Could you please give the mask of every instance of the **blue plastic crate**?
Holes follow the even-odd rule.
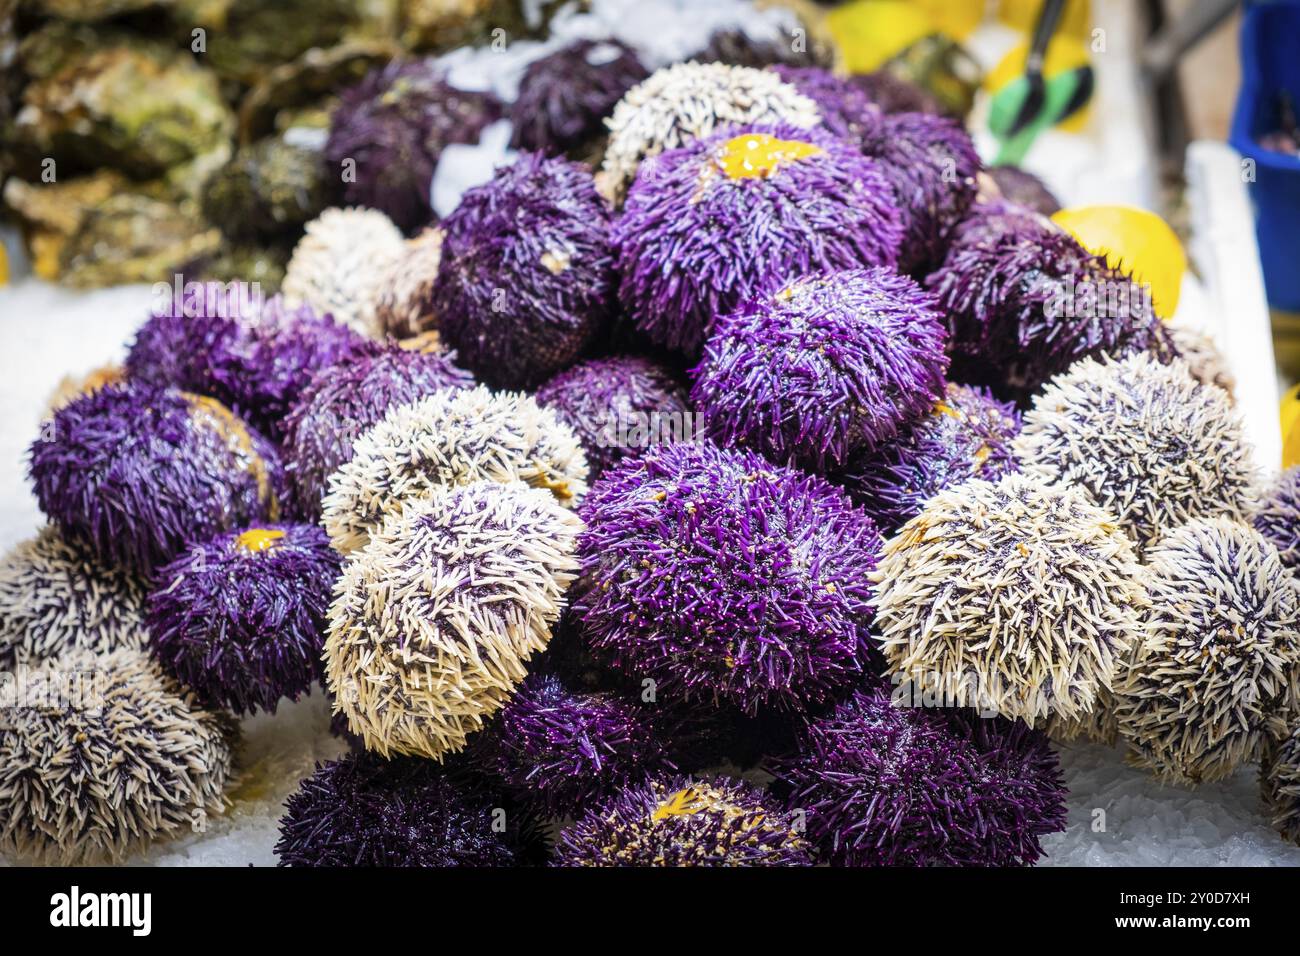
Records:
[[[1255,161],[1255,181],[1249,186],[1255,210],[1258,244],[1268,298],[1273,307],[1300,312],[1300,158],[1262,148],[1258,139],[1280,127],[1282,90],[1288,92],[1295,109],[1300,112],[1300,3],[1295,0],[1247,4],[1240,34],[1242,77],[1229,143],[1244,157]]]

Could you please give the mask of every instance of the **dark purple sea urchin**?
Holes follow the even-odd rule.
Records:
[[[811,847],[797,831],[795,815],[783,813],[775,801],[749,783],[719,779],[711,782],[682,777],[661,776],[621,792],[600,806],[592,808],[560,834],[555,863],[560,866],[626,867],[673,867],[812,866]]]
[[[157,573],[157,585],[149,598],[147,620],[151,652],[169,672],[198,695],[205,704],[225,707],[238,714],[254,713],[259,708],[273,712],[282,696],[297,700],[320,674],[326,611],[342,561],[317,525],[267,525],[224,534],[192,546]]]
[[[553,53],[532,62],[525,70],[519,86],[519,94],[509,112],[513,127],[511,147],[556,155],[580,148],[604,134],[603,120],[628,90],[648,77],[649,73],[633,50],[617,40],[584,40],[576,41]]]
[[[147,575],[177,554],[190,541],[214,536],[221,531],[277,517],[284,482],[277,453],[273,446],[215,400],[168,389],[127,385],[111,385],[70,402],[53,417],[49,432],[31,444],[29,471],[41,509],[71,537],[88,543],[101,558]]]
[[[538,404],[553,409],[559,418],[573,428],[586,450],[590,481],[630,454],[636,454],[665,436],[672,439],[689,438],[693,426],[685,389],[668,370],[643,357],[635,356],[615,356],[585,361],[553,377],[534,393]]]
[[[876,140],[864,142],[864,150],[877,160],[893,191],[901,212],[904,234],[898,258],[898,269],[923,275],[941,262],[952,230],[965,215],[976,195],[981,161],[965,128],[954,120],[919,112],[887,115],[875,133]]]
[[[1020,430],[1020,417],[1013,404],[998,402],[986,390],[949,383],[946,392],[929,413],[902,431],[896,439],[874,452],[857,455],[839,478],[854,499],[865,509],[883,532],[890,533],[919,512],[926,501],[939,491],[974,478],[992,480],[1017,468],[1010,442]]]
[[[494,808],[489,798],[449,778],[444,768],[423,759],[387,759],[371,754],[355,754],[320,765],[287,800],[275,852],[281,866],[308,867],[400,867],[509,866],[518,862],[510,834],[511,816],[505,815],[506,833],[494,828]]]
[[[1045,216],[1050,216],[1061,208],[1060,203],[1039,178],[1017,166],[993,166],[986,171],[997,187],[999,195],[1009,202],[1021,205]]]
[[[841,492],[820,479],[769,463],[754,453],[723,450],[704,443],[662,445],[609,471],[596,485],[580,512],[587,523],[578,548],[583,568],[574,604],[594,648],[628,673],[660,682],[680,682],[696,700],[725,699],[751,711],[763,704],[795,709],[822,701],[857,678],[868,661],[871,594],[869,579],[881,541],[872,524]]]
[[[461,363],[493,387],[530,388],[574,361],[607,319],[614,290],[609,208],[596,192],[590,172],[580,164],[526,153],[511,166],[499,168],[490,182],[468,191],[455,211],[444,222],[445,237],[431,304],[446,342],[458,351]]]
[[[1126,273],[1109,268],[1103,259],[1089,254],[1070,236],[1033,212],[999,201],[976,204],[969,216],[954,229],[944,264],[926,278],[926,286],[936,293],[949,322],[952,378],[972,384],[989,385],[998,395],[1023,401],[1049,379],[1082,358],[1106,355],[1121,357],[1147,350],[1164,362],[1176,354],[1169,335],[1152,309],[1149,294]]]
[[[736,312],[716,317],[691,394],[707,433],[724,444],[756,450],[778,464],[795,463],[814,471],[840,468],[856,452],[874,450],[932,407],[943,394],[947,357],[944,351],[945,329],[931,297],[907,277],[883,267],[814,274],[798,278],[774,294],[762,294],[742,304]]]
[[[780,77],[814,102],[821,116],[823,125],[831,132],[862,147],[877,145],[885,115],[856,84],[819,67],[778,64],[770,68]]]
[[[667,756],[671,724],[667,709],[608,691],[573,691],[554,675],[541,673],[528,676],[502,709],[484,746],[484,767],[523,800],[552,817],[577,814],[590,803],[644,778],[649,772],[673,767]]]
[[[219,338],[207,356],[205,382],[201,392],[219,399],[255,427],[274,439],[283,439],[283,419],[313,376],[320,370],[379,350],[380,345],[326,316],[321,318],[308,306],[288,307],[280,296],[276,295],[238,324],[236,333]]]
[[[1277,548],[1283,563],[1294,571],[1300,570],[1300,465],[1284,470],[1267,492],[1254,514],[1253,521],[1254,527]]]
[[[828,716],[809,720],[795,755],[778,762],[773,770],[790,790],[789,807],[805,814],[808,835],[834,864],[853,866],[1007,866],[1031,864],[1042,855],[1041,836],[1064,829],[1066,792],[1056,756],[1045,735],[1017,721],[980,718],[969,712],[895,705],[888,684],[857,691]]]
[[[902,232],[890,187],[876,163],[828,132],[783,125],[728,128],[680,149],[669,150],[641,167],[614,232],[621,272],[620,299],[636,326],[658,344],[696,357],[716,315],[734,310],[746,298],[772,290],[795,275],[896,263]]]
[[[945,115],[945,109],[939,99],[925,89],[887,69],[881,69],[870,73],[851,75],[848,79],[885,113],[921,112],[938,116]]]
[[[408,403],[442,389],[473,385],[472,376],[454,364],[454,354],[430,354],[388,346],[317,374],[304,389],[283,424],[286,467],[299,513],[308,518],[318,518],[328,477],[351,458],[354,439],[382,419],[390,408]]]
[[[345,202],[370,207],[386,213],[400,229],[408,233],[428,223],[433,217],[430,198],[432,180],[442,151],[450,143],[476,143],[483,129],[502,115],[502,104],[490,93],[462,91],[450,85],[438,66],[419,61],[393,61],[374,70],[357,85],[343,92],[333,113],[324,156],[335,176],[349,159],[354,163],[353,176],[344,178]]]

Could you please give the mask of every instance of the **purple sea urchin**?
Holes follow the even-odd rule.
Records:
[[[807,67],[828,65],[834,57],[825,44],[814,43],[814,49],[810,50],[795,41],[796,29],[802,29],[802,24],[777,31],[761,31],[758,36],[750,32],[756,24],[748,23],[742,26],[714,30],[704,47],[689,57],[693,62],[709,64],[719,63],[737,66],[764,68],[780,65]]]
[[[308,518],[318,517],[329,476],[352,458],[354,439],[380,421],[391,408],[409,403],[440,390],[470,386],[474,378],[454,364],[452,355],[409,351],[392,345],[317,374],[303,391],[283,424],[286,465],[299,513]]]
[[[581,521],[548,494],[519,484],[481,481],[409,506],[375,533],[367,547],[350,557],[336,586],[324,654],[328,687],[353,732],[363,737],[367,749],[439,759],[464,747],[467,737],[503,706],[526,673],[525,662],[546,646],[578,563],[572,556]]]
[[[530,388],[573,362],[590,343],[608,317],[613,296],[613,259],[608,208],[596,192],[589,170],[566,160],[525,153],[511,166],[498,169],[491,182],[467,191],[456,210],[443,222],[445,235],[438,275],[430,299],[444,339],[457,350],[463,365],[495,387]]]
[[[941,399],[948,359],[944,351],[945,329],[931,297],[910,279],[889,269],[880,267],[813,274],[796,279],[777,293],[758,296],[716,319],[690,394],[708,433],[724,444],[754,449],[777,463],[796,463],[816,472],[842,467],[855,452],[875,450]]]
[[[19,544],[0,560],[0,669],[8,670],[15,664],[37,663],[73,649],[85,648],[100,654],[122,648],[136,648],[143,644],[145,588],[138,578],[114,566],[100,562],[84,548],[66,540],[55,525],[47,525],[34,537]]]
[[[600,176],[602,193],[616,203],[621,201],[643,160],[709,136],[721,126],[759,123],[784,124],[807,131],[821,120],[814,103],[771,71],[713,63],[687,62],[664,67],[630,90],[616,106],[607,123],[610,135]]]
[[[624,790],[600,806],[591,808],[561,833],[556,851],[557,866],[671,867],[808,866],[813,863],[810,847],[798,832],[796,817],[782,812],[776,802],[749,783],[719,779],[711,782],[683,777],[661,776]]]
[[[1041,180],[1032,174],[1018,167],[1002,165],[989,168],[987,173],[997,188],[998,194],[1007,201],[1025,207],[1045,216],[1050,216],[1061,208],[1060,203]]]
[[[680,682],[695,699],[724,698],[751,712],[761,704],[796,709],[825,700],[858,677],[869,659],[870,576],[881,541],[872,524],[839,490],[820,479],[769,463],[754,453],[722,450],[703,443],[660,446],[615,467],[599,481],[581,512],[588,525],[581,539],[582,577],[574,603],[593,647],[625,671],[662,682]]]
[[[186,283],[178,294],[173,290],[167,305],[158,304],[148,320],[139,328],[128,350],[125,367],[131,382],[159,387],[171,386],[203,393],[209,386],[208,359],[214,349],[225,339],[238,334],[240,325],[258,304],[253,287],[240,283]]]
[[[1283,563],[1294,572],[1300,569],[1300,466],[1295,466],[1282,472],[1264,497],[1253,516],[1253,524],[1256,530],[1275,546]]]
[[[204,393],[219,399],[255,427],[275,439],[283,439],[283,419],[312,378],[319,370],[379,349],[378,344],[330,318],[318,316],[309,306],[288,307],[281,296],[275,296],[237,325],[235,331],[215,342],[207,357]]]
[[[371,754],[354,754],[320,765],[287,800],[275,852],[281,867],[400,867],[511,866],[518,860],[507,834],[494,829],[494,809],[489,799],[450,779],[442,768],[422,759],[384,759]]]
[[[887,115],[877,131],[875,141],[863,144],[867,153],[875,158],[892,189],[902,215],[903,237],[898,259],[899,270],[924,274],[942,261],[951,231],[965,215],[976,195],[981,162],[969,136],[958,122],[920,112]]]
[[[503,708],[486,744],[484,762],[487,769],[517,795],[549,816],[564,816],[578,813],[596,800],[643,779],[651,771],[673,768],[667,752],[669,721],[666,710],[606,691],[573,691],[551,674],[530,674]]]
[[[946,111],[939,99],[925,89],[887,69],[882,69],[871,73],[851,75],[848,79],[866,94],[868,98],[884,112],[889,114],[917,112],[939,116],[946,115]]]
[[[1032,721],[1054,714],[1069,719],[1092,710],[1099,691],[1110,688],[1114,674],[1139,634],[1139,615],[1145,603],[1141,572],[1128,539],[1109,516],[1075,489],[1049,487],[1014,472],[994,482],[975,480],[939,492],[886,543],[875,575],[877,625],[888,668],[896,678],[917,683],[938,680],[966,705]]]
[[[1108,355],[1117,358],[1144,351],[1166,361],[1176,353],[1166,329],[1154,313],[1148,291],[1125,274],[1085,251],[1073,238],[1036,213],[1001,202],[978,203],[970,216],[954,229],[943,265],[925,279],[927,287],[936,293],[949,322],[952,377],[968,383],[986,385],[1002,396],[1023,399],[1081,358]]]
[[[200,709],[139,650],[120,649],[104,656],[80,649],[33,667],[20,665],[14,675],[15,698],[4,701],[0,722],[0,851],[45,862],[62,864],[113,861],[158,839],[189,831],[196,822],[225,809],[223,791],[231,776],[232,746],[237,729],[228,718]]]
[[[1269,748],[1263,763],[1261,777],[1261,788],[1262,796],[1273,826],[1284,839],[1300,845],[1300,720],[1294,720],[1285,739]]]
[[[1065,829],[1066,793],[1057,758],[1045,735],[1015,720],[983,719],[967,713],[896,705],[886,684],[856,692],[829,715],[809,720],[795,755],[777,763],[775,773],[790,789],[789,805],[806,815],[808,835],[834,864],[853,866],[1010,866],[1031,864],[1042,855],[1041,836]]]
[[[942,490],[972,479],[994,480],[1017,468],[1010,442],[1020,429],[1020,417],[1012,404],[996,401],[987,390],[949,383],[945,393],[929,413],[901,432],[895,439],[874,452],[861,454],[852,459],[841,480],[856,502],[863,507],[883,532],[891,532],[920,512],[927,500]]]
[[[381,211],[350,207],[328,209],[305,226],[305,233],[295,246],[280,289],[290,306],[306,303],[319,315],[326,315],[364,335],[379,339],[384,333],[377,314],[377,302],[390,266],[403,255],[405,248],[402,232]]]
[[[665,437],[671,440],[692,438],[694,427],[685,389],[667,369],[639,356],[617,356],[584,361],[549,380],[534,395],[540,405],[553,409],[560,420],[572,427],[584,446],[593,481],[614,464]]]
[[[1197,383],[1180,360],[1164,366],[1148,355],[1138,354],[1119,361],[1084,359],[1048,384],[1025,415],[1023,429],[1012,445],[1022,471],[1053,485],[1079,487],[1116,518],[1141,551],[1158,537],[1193,518],[1220,515],[1241,519],[1255,481],[1252,452],[1245,440],[1241,424],[1222,390]]]
[[[549,409],[539,406],[533,398],[519,393],[495,393],[482,386],[469,389],[447,389],[390,410],[381,421],[355,440],[352,458],[332,476],[322,506],[322,520],[334,546],[345,553],[361,547],[387,517],[444,489],[484,480],[500,482],[520,481],[550,492],[564,506],[575,507],[587,490],[588,466],[577,436]]]
[[[168,672],[194,691],[205,704],[225,707],[239,714],[255,713],[258,708],[273,712],[282,696],[296,700],[319,675],[327,604],[342,563],[321,529],[312,525],[267,525],[222,534],[212,540],[194,544],[157,573],[157,584],[149,598],[147,619],[151,651]]]
[[[1260,758],[1265,745],[1284,736],[1287,716],[1300,701],[1300,585],[1284,566],[1275,548],[1249,526],[1220,517],[1194,520],[1161,538],[1149,551],[1147,564],[1150,605],[1143,638],[1116,689],[1118,730],[1132,749],[1131,761],[1166,779],[1187,784],[1219,780],[1246,762]]]
[[[881,135],[884,115],[859,87],[849,80],[835,75],[828,70],[813,66],[794,66],[779,64],[770,68],[780,77],[814,102],[825,128],[836,135],[863,147],[876,145]]]
[[[374,69],[357,85],[343,91],[332,114],[324,158],[335,171],[351,160],[353,176],[343,178],[346,202],[375,209],[387,215],[399,229],[408,233],[432,221],[431,185],[442,150],[451,143],[476,143],[484,128],[502,116],[502,104],[490,93],[462,91],[448,84],[441,67],[423,60],[396,60]]]
[[[650,76],[634,50],[616,40],[584,40],[576,41],[528,65],[520,82],[519,94],[509,112],[513,127],[511,147],[554,155],[580,148],[604,133],[603,120],[630,89]]]
[[[716,316],[736,309],[744,300],[806,273],[895,264],[902,231],[889,187],[877,165],[845,142],[824,131],[785,126],[730,128],[681,149],[666,152],[638,175],[614,232],[621,274],[620,300],[636,326],[657,344],[696,356]]]
[[[173,390],[129,385],[111,385],[68,404],[52,418],[48,432],[31,444],[29,471],[41,509],[73,539],[87,543],[100,558],[146,575],[179,553],[188,541],[213,536],[229,528],[277,517],[283,478],[276,449],[217,401]]]

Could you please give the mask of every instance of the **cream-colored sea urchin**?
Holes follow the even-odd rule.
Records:
[[[617,105],[606,123],[611,131],[598,184],[602,193],[613,202],[620,203],[642,160],[708,135],[720,126],[783,122],[807,129],[818,125],[821,119],[814,102],[772,72],[746,67],[688,62],[664,67],[630,90]]]
[[[1116,689],[1119,731],[1132,748],[1131,761],[1175,782],[1196,783],[1224,778],[1238,767],[1261,756],[1264,745],[1285,733],[1285,712],[1300,701],[1300,587],[1283,564],[1276,549],[1249,526],[1223,518],[1195,520],[1160,539],[1148,552],[1149,607],[1142,641]]]
[[[335,208],[327,209],[307,224],[305,233],[296,246],[287,267],[281,290],[289,306],[309,305],[318,315],[330,315],[338,322],[371,337],[382,337],[384,332],[377,315],[376,304],[390,264],[400,258],[406,248],[401,232],[382,212],[361,207]]]
[[[1234,393],[1236,382],[1227,362],[1214,337],[1204,331],[1187,325],[1170,323],[1168,330],[1179,355],[1187,365],[1194,379],[1204,384],[1218,386],[1228,394],[1230,402],[1235,403]]]
[[[381,421],[355,440],[352,459],[331,476],[322,505],[322,520],[334,547],[345,553],[363,546],[387,516],[440,490],[481,480],[507,482],[516,480],[550,491],[561,504],[575,507],[587,490],[588,465],[583,449],[572,429],[531,397],[521,393],[495,392],[481,386],[471,389],[447,389],[391,409]]]
[[[444,234],[438,227],[429,227],[416,236],[404,242],[402,253],[387,265],[387,273],[381,281],[376,302],[377,325],[392,336],[401,339],[429,333],[436,334],[437,320],[431,305],[431,293],[439,270]]]
[[[1225,391],[1196,382],[1180,360],[1164,366],[1144,353],[1121,359],[1082,359],[1045,388],[1025,415],[1021,433],[1012,444],[1023,471],[1054,485],[1079,487],[1117,517],[1140,551],[1159,537],[1194,518],[1220,515],[1240,519],[1247,509],[1256,476],[1239,417],[1233,411]]]
[[[1293,722],[1285,739],[1268,749],[1262,765],[1261,782],[1261,793],[1273,826],[1286,840],[1300,845],[1300,718]]]
[[[35,666],[20,665],[0,705],[0,851],[20,857],[63,864],[115,860],[154,841],[184,831],[224,810],[236,725],[226,716],[201,709],[141,651],[123,649],[103,656],[81,649]]]
[[[21,542],[0,560],[0,667],[39,662],[78,647],[104,654],[122,647],[139,648],[146,637],[143,621],[145,590],[143,582],[133,574],[98,560],[86,549],[64,539],[56,525],[47,525],[34,538]]]
[[[338,709],[369,750],[440,758],[463,748],[467,737],[503,706],[526,673],[525,662],[546,646],[578,566],[573,554],[582,521],[548,494],[521,484],[480,481],[412,505],[377,531],[367,547],[350,557],[335,588],[324,655],[327,682]]]
[[[1099,692],[1109,688],[1119,662],[1135,640],[1145,596],[1131,544],[1112,518],[1075,489],[1049,487],[1014,472],[995,482],[973,481],[940,492],[888,542],[873,578],[877,588],[877,621],[890,674],[919,686],[938,686],[967,705],[1030,721],[1054,714],[1070,719],[1090,712]]]

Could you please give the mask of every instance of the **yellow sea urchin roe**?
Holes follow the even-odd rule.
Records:
[[[770,177],[784,164],[822,155],[825,151],[816,145],[797,140],[783,140],[767,134],[751,133],[733,137],[724,144],[718,157],[717,162],[723,173],[732,180]]]
[[[235,545],[250,553],[258,553],[266,550],[271,547],[274,542],[284,537],[284,532],[280,530],[257,528],[252,528],[239,534],[235,540]]]

